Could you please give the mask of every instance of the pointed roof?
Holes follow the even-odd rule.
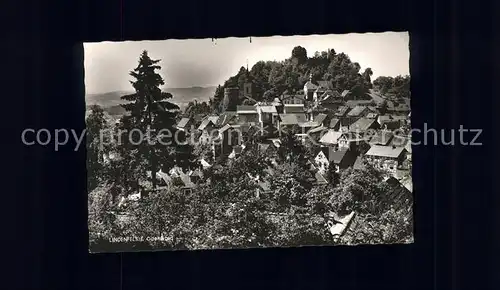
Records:
[[[214,125],[217,124],[213,121],[212,121],[213,119],[208,118],[204,120],[203,120],[199,127],[198,126],[198,130],[202,131],[205,130],[206,127],[210,124]]]

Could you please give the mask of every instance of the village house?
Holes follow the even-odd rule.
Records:
[[[373,163],[376,167],[384,169],[395,175],[398,168],[403,162],[405,158],[405,151],[406,151],[404,147],[388,146],[373,145],[364,155],[367,160]]]
[[[377,121],[379,123],[380,127],[386,130],[396,130],[400,128],[401,128],[402,123],[402,119],[392,115],[382,115],[378,116]]]
[[[340,136],[337,141],[338,143],[338,148],[341,149],[348,149],[354,152],[363,153],[370,147],[363,136],[358,133],[346,130],[341,128],[341,132]]]
[[[253,106],[239,105],[237,106],[237,110],[236,112],[238,116],[239,122],[244,123],[255,124],[259,122],[259,115],[257,109],[257,107]]]
[[[357,120],[366,116],[370,112],[366,106],[355,106],[354,108],[347,113],[346,120],[347,122],[344,124],[348,125],[352,124],[357,121]]]
[[[334,147],[334,148],[338,146],[338,141],[341,136],[342,136],[342,132],[337,130],[330,129],[320,138],[319,142],[324,145]]]
[[[311,141],[315,143],[319,143],[322,136],[328,132],[329,128],[324,126],[318,126],[320,127],[313,128],[308,131],[306,137],[310,139]]]
[[[295,94],[291,95],[282,95],[281,102],[285,105],[291,105],[289,104],[298,105],[304,105],[305,100],[303,95]]]
[[[323,94],[320,98],[319,102],[319,106],[329,110],[335,111],[344,104],[344,102],[341,96],[335,91],[328,91]]]
[[[377,131],[371,138],[370,137],[369,144],[373,146],[374,145],[388,146],[392,140],[393,136],[394,136],[392,132],[387,130],[379,130],[381,131]]]
[[[218,135],[212,142],[212,146],[213,154],[215,158],[219,158],[231,154],[234,145],[238,145],[242,143],[243,135],[241,131],[240,125],[233,125],[227,124],[218,130]]]
[[[258,114],[258,119],[261,126],[261,131],[263,132],[265,127],[271,126],[275,126],[278,124],[279,116],[278,112],[275,106],[269,105],[262,105],[258,103],[256,107]]]
[[[203,120],[198,128],[199,131],[201,131],[201,134],[199,138],[199,143],[202,144],[206,144],[210,143],[212,139],[216,138],[218,134],[217,130],[216,125],[218,118],[218,116],[209,116]]]
[[[285,104],[283,109],[283,113],[286,114],[303,113],[305,112],[305,109],[303,104]]]
[[[380,127],[376,120],[374,119],[364,118],[360,118],[350,126],[349,125],[349,130],[353,132],[356,132],[363,136],[364,136],[367,131],[369,130],[373,131],[379,129]]]
[[[334,164],[336,167],[336,172],[340,172],[341,169],[345,169],[353,165],[356,156],[352,152],[347,149],[336,150],[332,147],[322,147],[319,151],[315,158],[315,163],[316,167],[321,174],[325,174],[328,169],[330,164]]]
[[[301,122],[297,125],[301,128],[301,133],[305,133],[309,131],[313,128],[320,127],[320,126],[323,127],[327,116],[326,114],[319,113],[321,114],[317,114],[312,121]]]
[[[301,127],[299,127],[299,123],[305,123],[307,120],[305,113],[297,113],[293,114],[283,114],[279,115],[278,130],[279,128],[280,135],[282,130],[297,130]]]

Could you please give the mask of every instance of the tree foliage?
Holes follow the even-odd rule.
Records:
[[[161,91],[160,86],[164,85],[164,80],[156,71],[162,69],[158,64],[161,60],[154,60],[149,57],[147,51],[143,51],[140,57],[138,66],[129,73],[135,80],[130,82],[135,89],[135,93],[121,97],[125,101],[129,102],[122,105],[129,114],[122,117],[122,125],[127,132],[137,129],[141,132],[144,139],[136,145],[127,138],[124,140],[125,146],[133,148],[129,152],[135,154],[131,156],[136,160],[146,160],[151,172],[151,178],[153,182],[153,188],[155,188],[156,182],[156,173],[161,168],[167,169],[172,166],[172,152],[176,152],[169,146],[164,146],[167,144],[176,145],[174,124],[175,125],[179,107],[171,102],[172,94]],[[163,134],[166,130],[170,134]]]
[[[93,105],[90,109],[90,113],[86,120],[87,159],[87,183],[89,192],[96,188],[101,181],[104,169],[104,155],[108,153],[110,149],[109,145],[111,140],[101,140],[101,134],[104,138],[109,139],[109,134],[105,134],[105,130],[109,129],[110,127],[106,119],[104,110],[99,105]]]
[[[384,95],[398,99],[403,98],[410,98],[410,76],[406,75],[407,76],[398,76],[394,77],[381,76],[374,80],[373,83],[374,88]]]

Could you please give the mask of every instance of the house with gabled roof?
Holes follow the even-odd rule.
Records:
[[[330,164],[334,164],[336,167],[336,171],[338,172],[342,169],[348,168],[354,164],[355,158],[355,152],[345,149],[336,150],[334,147],[320,147],[314,161],[317,169],[318,168],[319,172],[324,174],[328,169]]]
[[[323,137],[330,129],[327,127],[323,126],[319,126],[309,130],[307,133],[307,137],[311,139],[316,143],[319,143],[322,136]]]
[[[293,104],[298,105],[302,104],[303,105],[305,101],[305,97],[303,95],[295,94],[283,94],[281,98],[281,102],[285,105]]]
[[[285,128],[288,129],[298,128],[300,123],[304,123],[307,122],[307,117],[305,113],[296,113],[294,114],[280,114],[279,117],[278,128],[280,131]]]
[[[349,126],[349,130],[363,134],[367,132],[369,130],[375,130],[379,129],[379,125],[375,119],[364,118],[360,118],[351,125]]]
[[[396,174],[398,167],[402,164],[405,159],[405,153],[406,151],[404,147],[388,146],[373,145],[365,154],[365,158],[371,162],[377,167],[387,170],[393,174]]]
[[[325,145],[326,146],[336,146],[338,145],[338,141],[342,135],[342,133],[343,132],[331,129],[330,129],[320,138],[319,142]]]
[[[369,145],[365,139],[365,137],[361,134],[360,133],[347,130],[344,129],[346,128],[341,128],[341,134],[337,141],[338,143],[338,148],[341,149],[343,148],[351,150],[355,152],[362,153],[363,153],[368,149]]]
[[[238,105],[240,106],[236,106],[236,113],[238,116],[238,123],[243,124],[257,124],[259,121],[259,114],[257,111],[257,107],[253,106],[243,106]]]
[[[395,130],[401,128],[402,123],[401,121],[402,119],[392,115],[380,115],[379,117],[378,115],[377,121],[379,124],[381,128],[388,130]]]
[[[373,146],[373,145],[377,145],[388,146],[392,140],[392,139],[394,136],[394,135],[391,131],[385,130],[379,130],[381,131],[377,131],[373,136],[372,135],[369,141],[369,144]]]

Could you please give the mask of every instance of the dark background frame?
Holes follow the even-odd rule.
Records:
[[[10,50],[4,54],[4,106],[3,121],[6,173],[3,189],[4,250],[8,255],[7,289],[171,289],[210,288],[320,289],[496,289],[500,283],[496,270],[499,240],[500,218],[491,208],[499,199],[494,193],[493,177],[498,176],[494,161],[497,156],[494,148],[496,122],[493,118],[495,105],[493,65],[500,63],[492,44],[494,10],[491,5],[479,10],[458,2],[352,2],[308,1],[304,2],[274,1],[231,2],[191,1],[147,3],[123,1],[91,1],[41,3],[10,11],[5,27],[7,32],[2,46]],[[71,145],[56,153],[49,147],[22,146],[19,136],[23,128],[63,128],[83,130],[85,109],[84,96],[83,41],[156,40],[171,38],[191,38],[397,31],[410,30],[411,57],[412,126],[422,128],[424,122],[435,128],[458,128],[459,124],[469,128],[483,128],[482,147],[414,147],[415,241],[414,245],[396,245],[276,249],[138,253],[88,255],[85,151],[74,152]],[[472,21],[466,26],[460,21],[462,17]]]

